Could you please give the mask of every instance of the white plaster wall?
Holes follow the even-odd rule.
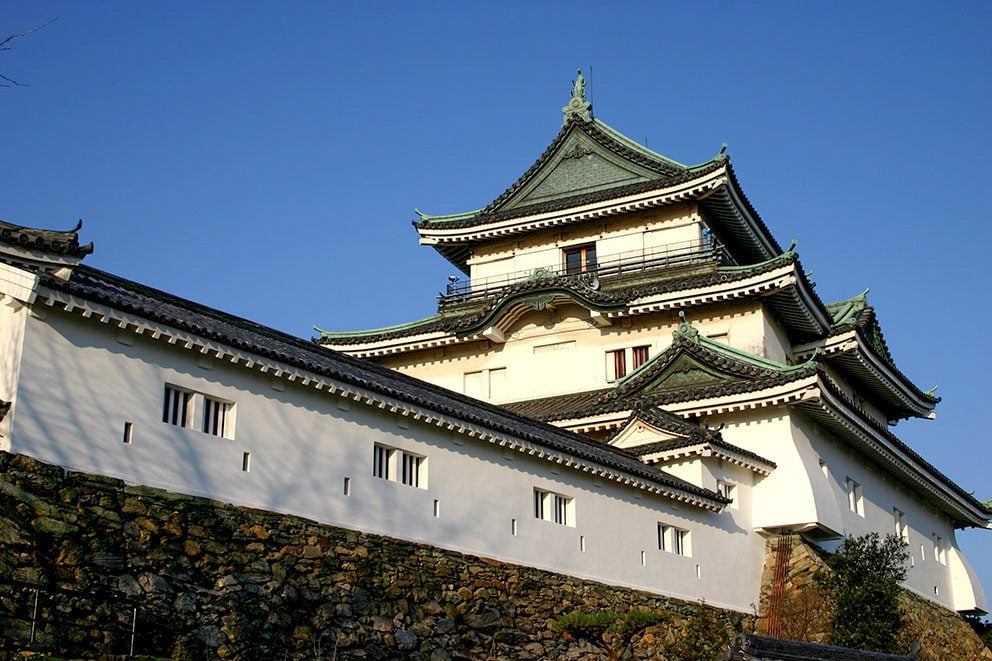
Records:
[[[947,550],[945,557],[949,558],[956,543],[953,528],[944,516],[890,476],[882,472],[851,448],[814,422],[795,414],[792,419],[797,442],[808,443],[813,452],[826,463],[828,476],[819,473],[820,479],[811,479],[817,492],[833,499],[841,517],[841,532],[849,536],[860,536],[874,531],[883,536],[895,532],[894,507],[905,513],[909,531],[908,550],[911,558],[906,587],[951,609],[956,609],[949,560],[942,563],[935,558],[932,534],[940,535]],[[862,489],[864,517],[850,510],[845,481],[849,477],[859,483]]]
[[[514,325],[503,344],[480,342],[469,345],[383,357],[380,362],[386,366],[458,392],[464,392],[464,373],[505,367],[506,386],[502,397],[492,397],[491,401],[498,403],[600,389],[611,385],[607,380],[607,352],[637,346],[649,346],[649,356],[656,356],[670,346],[679,321],[674,314],[659,314],[616,321],[612,326],[598,327],[590,321],[588,309],[572,304],[525,314]],[[687,317],[702,334],[743,350],[762,352],[764,346],[765,312],[759,303],[697,310]],[[632,356],[628,350],[627,363],[628,373],[633,370]]]
[[[751,451],[776,463],[776,469],[754,486],[753,497],[753,526],[773,530],[780,528],[800,529],[810,524],[819,524],[838,531],[842,526],[842,520],[833,495],[827,488],[820,471],[816,453],[807,439],[794,433],[789,414],[780,408],[777,412],[761,411],[714,417],[710,424],[725,423],[722,435],[727,442]]]
[[[321,521],[693,600],[747,611],[758,596],[764,542],[731,515],[707,512],[567,469],[554,472],[551,464],[413,421],[369,407],[284,381],[274,390],[271,377],[217,360],[206,369],[198,364],[198,353],[133,334],[123,336],[132,344],[119,344],[117,327],[51,310],[46,321],[28,318],[11,449],[74,469],[115,476],[134,482],[307,517]],[[166,382],[236,402],[236,439],[229,440],[161,422],[163,389]],[[420,489],[372,477],[372,446],[378,442],[427,457],[428,489]],[[534,519],[532,490],[537,487],[575,498],[575,527]],[[677,556],[657,549],[657,526],[660,521],[691,530],[692,557]],[[123,422],[133,422],[133,443],[122,443]],[[242,452],[252,453],[251,472],[242,472]],[[343,495],[344,478],[351,478],[351,495]],[[517,536],[511,535],[511,520],[517,518]],[[433,516],[435,499],[441,516]]]
[[[962,611],[972,611],[977,610],[989,613],[989,604],[980,581],[968,561],[958,548],[954,545],[950,550],[948,558],[952,582],[954,609]]]
[[[562,249],[595,242],[599,262],[616,258],[632,261],[641,261],[645,251],[656,251],[670,245],[674,249],[685,242],[700,240],[701,221],[696,208],[692,205],[632,214],[622,219],[612,219],[607,223],[588,223],[561,230],[534,233],[515,241],[488,244],[477,248],[469,262],[473,288],[495,286],[507,281],[509,276],[538,268],[558,269],[563,266]]]
[[[785,331],[781,325],[774,317],[770,310],[763,308],[761,315],[762,324],[763,348],[760,354],[765,357],[783,363],[788,363],[792,357],[791,344]]]
[[[0,450],[8,450],[11,425],[16,407],[15,395],[19,376],[24,328],[29,313],[27,307],[10,296],[0,296],[0,399],[14,404],[0,424]]]

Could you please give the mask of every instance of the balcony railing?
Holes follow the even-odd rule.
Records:
[[[567,269],[563,263],[549,266],[518,271],[498,276],[461,280],[454,279],[447,285],[446,292],[438,297],[439,306],[444,307],[497,296],[505,289],[528,280],[577,275],[584,273],[595,275],[597,279],[634,275],[640,273],[699,262],[715,261],[723,265],[734,263],[724,246],[712,238],[668,244],[654,248],[636,251],[632,251],[597,257],[595,268],[588,268],[583,271]]]

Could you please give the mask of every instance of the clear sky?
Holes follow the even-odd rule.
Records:
[[[992,369],[989,258],[992,232],[984,196],[989,190],[992,42],[992,2],[976,2],[463,2],[13,2],[0,0],[0,30],[4,35],[59,19],[0,53],[0,73],[30,86],[0,89],[0,218],[25,225],[67,229],[83,217],[83,239],[97,245],[86,263],[298,335],[310,337],[312,324],[336,331],[373,327],[429,316],[453,266],[416,241],[413,208],[436,214],[482,208],[530,166],[556,134],[576,68],[585,70],[596,116],[649,147],[687,164],[708,160],[726,141],[742,187],[782,245],[797,237],[800,256],[825,302],[849,297],[867,288],[898,366],[924,389],[940,384],[937,421],[903,421],[894,431],[948,475],[983,499],[992,498],[988,428]],[[959,532],[959,540],[992,595],[992,530]]]

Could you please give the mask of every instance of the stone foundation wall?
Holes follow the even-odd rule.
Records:
[[[785,587],[785,595],[781,616],[782,638],[824,643],[828,642],[832,612],[831,604],[823,598],[814,581],[815,573],[826,568],[825,555],[816,547],[794,534]],[[981,659],[992,659],[992,654],[961,616],[913,593],[904,590],[900,602],[906,625],[903,636],[908,648],[912,641],[919,641],[922,646],[920,661],[975,661]],[[778,537],[767,542],[760,605],[761,616],[756,623],[758,634],[767,632]]]
[[[360,658],[383,659],[570,659],[601,658],[589,648],[564,638],[553,629],[556,619],[571,611],[625,611],[635,608],[666,612],[671,620],[637,638],[634,658],[664,658],[663,652],[699,605],[392,539],[318,524],[311,521],[130,485],[118,480],[74,473],[19,455],[0,453],[0,659],[12,658],[17,650],[36,649],[75,657],[129,653],[133,627],[135,654],[172,658],[303,659]],[[746,615],[740,626],[753,625]]]

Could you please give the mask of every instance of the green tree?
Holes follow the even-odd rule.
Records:
[[[707,606],[701,601],[691,616],[686,620],[684,628],[666,651],[666,657],[676,661],[718,661],[725,658],[728,647],[731,642],[733,634],[731,623],[719,616],[716,609]]]
[[[899,585],[906,578],[907,544],[893,534],[882,539],[876,532],[861,537],[847,538],[840,547],[826,562],[831,571],[819,571],[815,579],[835,603],[830,642],[836,645],[879,652],[900,653],[898,635],[904,624],[899,607],[898,599],[901,589]]]
[[[606,654],[610,661],[619,660],[629,651],[633,637],[647,628],[663,621],[663,616],[654,612],[639,610],[634,610],[624,613],[608,612],[586,613],[576,611],[565,615],[556,622],[555,629],[573,638],[586,641]]]

